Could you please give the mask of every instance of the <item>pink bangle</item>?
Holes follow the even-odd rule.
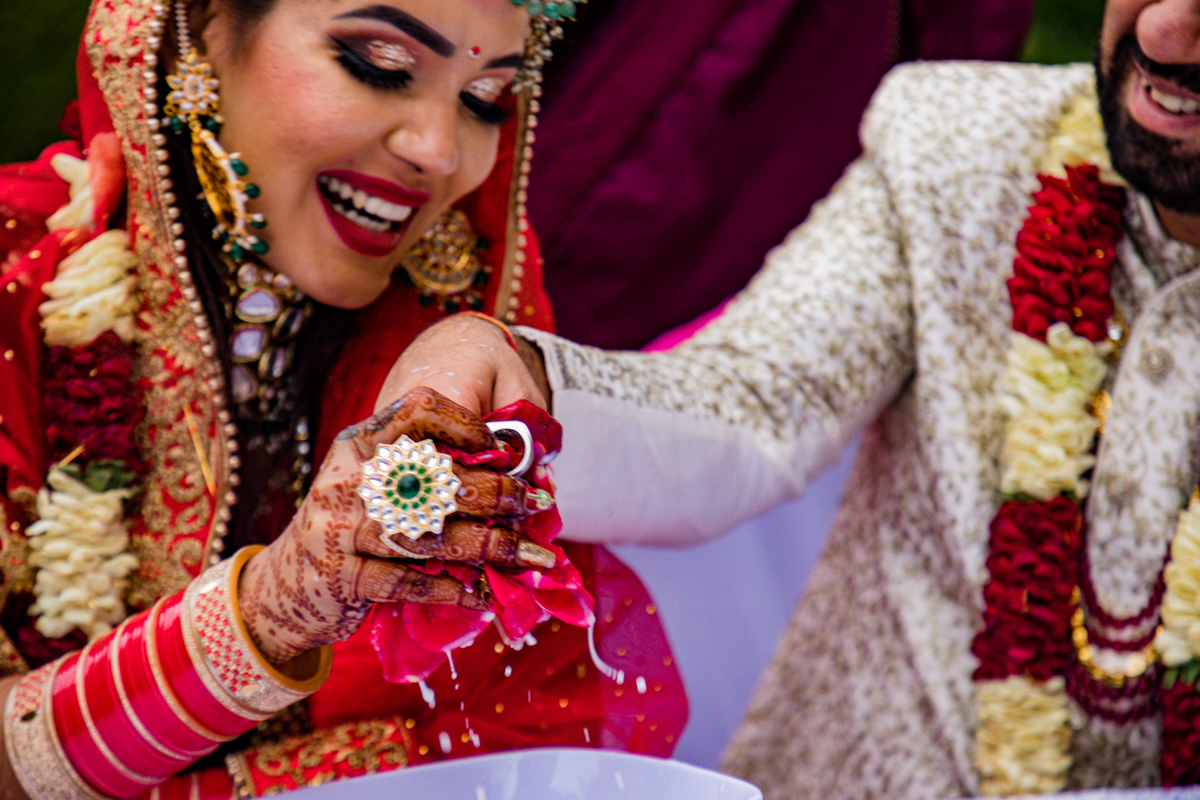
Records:
[[[456,316],[468,316],[478,318],[486,321],[498,327],[503,333],[510,346],[515,352],[519,352],[517,343],[514,335],[511,330],[506,324],[495,318],[482,312],[472,311],[462,311]]]
[[[170,691],[156,666],[154,630],[161,601],[147,613],[143,624],[126,628],[118,644],[118,657],[120,661],[120,673],[128,690],[130,705],[136,715],[149,729],[158,733],[165,745],[181,752],[207,754],[226,738],[202,726],[183,709]]]
[[[132,797],[142,793],[161,779],[134,773],[118,760],[105,743],[101,741],[83,703],[83,682],[80,668],[91,647],[90,643],[84,650],[68,655],[56,675],[51,690],[53,719],[62,748],[68,759],[86,781],[104,794],[117,797]]]
[[[171,775],[192,763],[198,756],[171,750],[161,743],[136,718],[118,688],[113,668],[115,647],[119,635],[115,634],[100,639],[84,662],[82,685],[86,692],[86,701],[101,741],[109,745],[118,759],[136,773],[147,775]]]
[[[220,735],[236,737],[271,715],[267,713],[254,713],[232,701],[223,693],[216,693],[200,676],[205,668],[203,661],[193,659],[186,645],[184,631],[184,594],[179,594],[167,601],[160,610],[157,619],[156,642],[167,682],[186,709],[202,724]]]
[[[302,655],[288,665],[305,677],[299,679],[282,674],[258,655],[237,609],[237,583],[241,568],[259,548],[248,548],[194,580],[185,591],[158,602],[150,610],[124,622],[112,633],[22,678],[8,695],[3,724],[9,758],[17,778],[32,800],[69,800],[137,797],[225,742],[253,728],[258,722],[316,690],[328,674],[332,648],[324,647]]]

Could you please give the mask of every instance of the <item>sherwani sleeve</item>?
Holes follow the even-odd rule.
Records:
[[[690,544],[713,537],[785,499],[797,496],[819,471],[834,461],[848,441],[889,403],[910,374],[913,362],[911,287],[901,235],[885,181],[867,155],[852,164],[832,192],[768,257],[764,268],[722,314],[681,345],[663,353],[605,352],[525,328],[519,331],[543,350],[555,414],[564,426],[563,452],[555,466],[565,538],[602,543]]]

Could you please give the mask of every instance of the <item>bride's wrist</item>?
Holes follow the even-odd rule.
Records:
[[[113,632],[64,657],[22,677],[9,694],[4,711],[4,737],[11,767],[32,800],[66,800],[70,798],[136,797],[317,688],[327,675],[330,661],[328,648],[292,662],[286,675],[264,661],[251,642],[236,608],[238,574],[253,552],[243,551],[195,579],[184,591],[159,601],[152,609],[127,620]]]

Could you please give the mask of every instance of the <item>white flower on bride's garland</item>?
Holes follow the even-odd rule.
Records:
[[[47,638],[60,638],[78,626],[93,640],[104,635],[126,616],[122,595],[126,579],[137,565],[137,557],[127,552],[129,537],[124,521],[123,504],[133,494],[128,488],[97,492],[60,469],[51,469],[46,486],[38,493],[37,508],[40,519],[27,528],[31,551],[30,564],[38,568],[34,590],[36,600],[28,612],[38,617],[34,627]]]
[[[1096,424],[1090,409],[1090,403],[1103,382],[1107,369],[1101,349],[1085,338],[1076,336],[1065,323],[1057,323],[1048,330],[1046,344],[1023,334],[1014,333],[1000,402],[1009,419],[1002,456],[1005,467],[1000,488],[1006,494],[1027,494],[1039,500],[1048,500],[1064,491],[1083,497],[1087,491],[1087,482],[1081,478],[1095,463],[1090,451],[1095,438]]]
[[[1182,514],[1171,547],[1171,558],[1164,571],[1166,587],[1161,610],[1162,626],[1155,640],[1155,646],[1160,650],[1163,664],[1168,667],[1180,666],[1200,656],[1200,501],[1194,500]]]
[[[101,234],[62,261],[55,278],[43,287],[49,299],[39,306],[47,345],[81,346],[88,344],[105,331],[112,330],[125,341],[132,341],[134,334],[134,315],[137,305],[135,293],[136,280],[132,273],[137,263],[136,257],[128,248],[128,234],[120,229]]]

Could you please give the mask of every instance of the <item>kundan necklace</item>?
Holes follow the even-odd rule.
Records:
[[[1116,618],[1102,610],[1090,583],[1084,510],[1096,438],[1103,428],[1110,400],[1102,385],[1125,335],[1111,296],[1111,271],[1121,230],[1125,190],[1100,178],[1107,159],[1094,97],[1082,97],[1064,119],[1049,156],[1065,168],[1065,176],[1039,175],[1040,186],[1018,238],[1013,277],[1008,280],[1014,330],[1001,402],[1008,417],[1002,455],[1002,503],[990,526],[983,627],[971,647],[980,664],[975,674],[977,711],[976,758],[983,794],[1005,795],[1062,790],[1071,764],[1071,701],[1088,714],[1124,725],[1163,708],[1162,783],[1170,785],[1200,780],[1200,698],[1195,683],[1200,674],[1200,504],[1195,499],[1181,517],[1167,565],[1146,606],[1131,618]],[[1122,634],[1113,637],[1093,630],[1089,624]],[[1100,663],[1098,647],[1116,655]]]

